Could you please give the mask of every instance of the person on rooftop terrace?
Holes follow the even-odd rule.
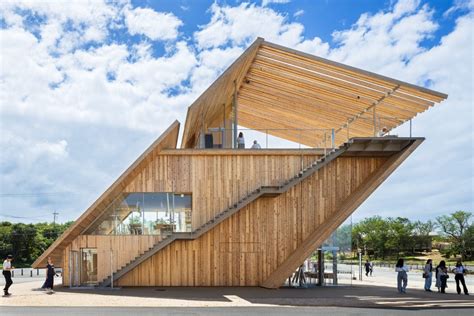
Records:
[[[258,140],[254,140],[253,144],[251,148],[252,149],[261,149],[260,143],[259,145],[257,141]]]
[[[237,139],[236,140],[238,147],[238,149],[244,149],[245,147],[245,140],[242,132],[240,132]]]

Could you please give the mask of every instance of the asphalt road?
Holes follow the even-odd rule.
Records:
[[[248,316],[255,315],[261,316],[266,315],[276,316],[283,315],[309,315],[354,316],[358,315],[379,316],[417,315],[424,316],[448,315],[473,316],[473,309],[452,309],[422,310],[412,311],[393,309],[346,308],[336,307],[200,307],[196,308],[190,307],[179,307],[149,308],[137,307],[133,308],[129,307],[114,308],[110,307],[71,307],[67,308],[61,307],[0,307],[0,315],[33,315],[37,316],[46,315],[66,315],[70,316],[79,315],[100,315],[129,316],[134,314],[147,315],[194,315],[198,316],[213,315],[239,316],[244,315]]]

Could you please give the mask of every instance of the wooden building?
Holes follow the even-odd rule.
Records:
[[[278,287],[422,142],[424,138],[386,136],[387,132],[411,119],[448,96],[441,93],[266,42],[259,38],[189,107],[180,145],[177,149],[180,124],[175,121],[34,263],[32,267],[42,267],[50,256],[63,270],[63,284],[73,286],[247,286]],[[264,131],[270,135],[301,144],[305,148],[285,149],[236,149],[238,126]]]

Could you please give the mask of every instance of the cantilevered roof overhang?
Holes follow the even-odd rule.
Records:
[[[314,147],[322,140],[324,130],[335,130],[336,145],[352,137],[373,137],[375,131],[384,127],[390,130],[404,123],[435,104],[447,98],[446,94],[373,73],[274,44],[259,38],[189,107],[181,147],[186,148],[195,148],[200,132],[225,117],[231,117],[234,94],[236,91],[238,125],[252,129],[265,129],[272,135]]]

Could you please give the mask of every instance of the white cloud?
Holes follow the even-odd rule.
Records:
[[[301,9],[299,10],[297,10],[293,15],[294,17],[298,17],[304,15],[305,11]]]
[[[329,48],[327,43],[323,44],[319,38],[305,39],[303,35],[304,27],[301,23],[292,22],[288,21],[288,17],[269,8],[261,7],[251,4],[243,3],[235,7],[225,5],[221,6],[214,2],[210,9],[212,14],[211,21],[206,25],[202,26],[200,30],[194,34],[199,49],[207,49],[228,45],[235,46],[246,46],[258,37],[262,37],[269,41],[275,42],[298,49],[304,49],[308,52],[312,53],[317,52],[322,54]]]
[[[262,6],[267,6],[269,4],[285,4],[291,2],[291,0],[262,0]]]
[[[125,11],[125,22],[131,35],[142,34],[153,40],[172,40],[177,38],[179,27],[184,23],[172,13],[167,13],[157,12],[151,9],[145,8],[137,8]]]

